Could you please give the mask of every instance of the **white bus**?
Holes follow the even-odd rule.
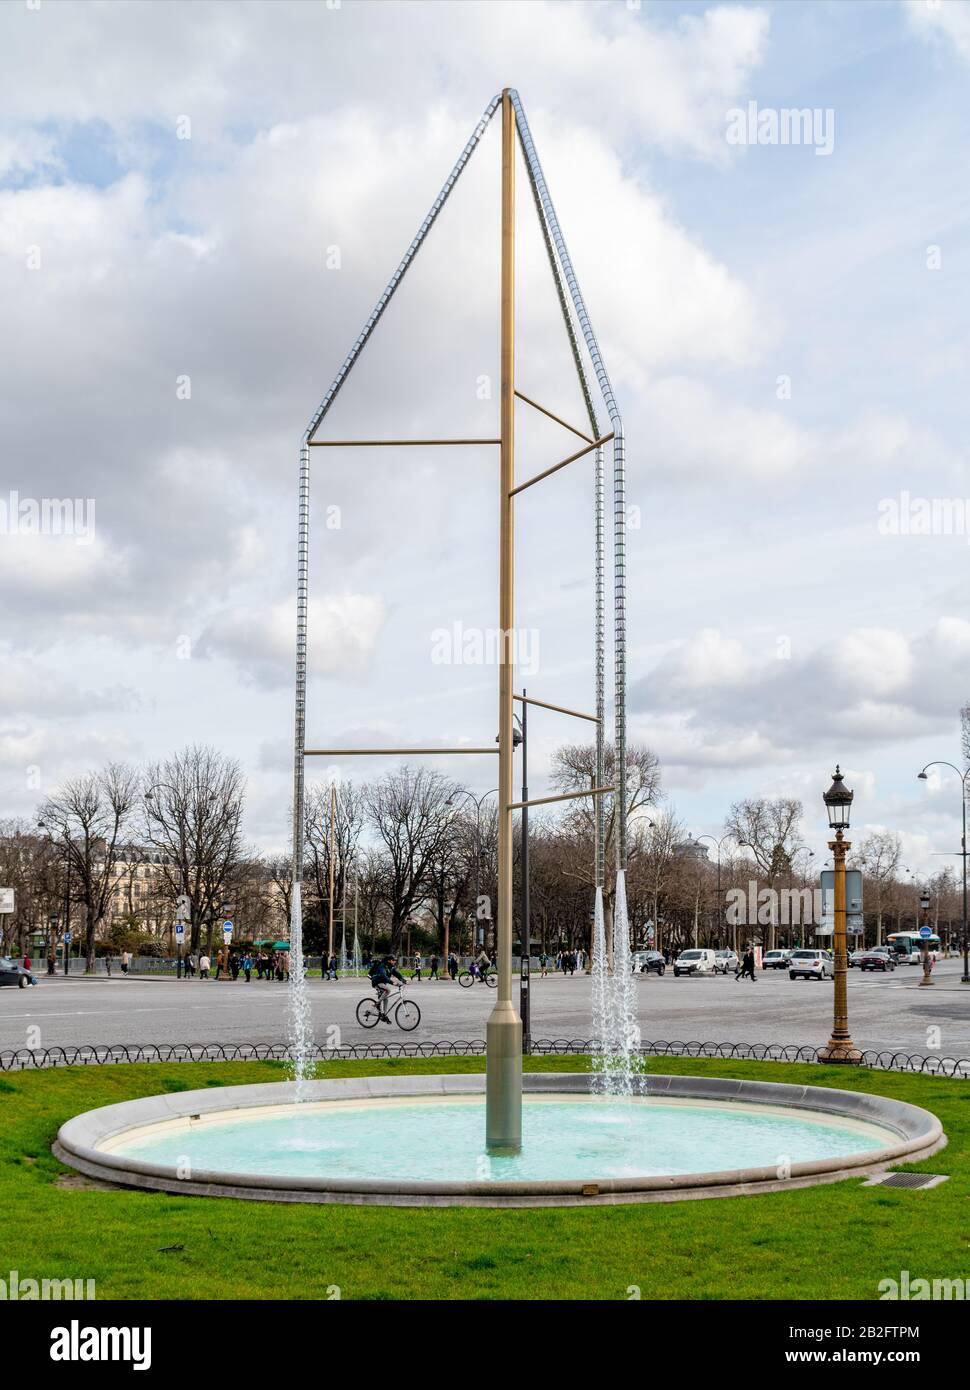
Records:
[[[893,951],[899,963],[920,964],[922,959],[923,940],[917,931],[904,931],[887,935],[886,943]],[[939,935],[933,934],[927,940],[931,959],[937,960],[941,944]]]

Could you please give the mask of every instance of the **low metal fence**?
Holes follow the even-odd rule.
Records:
[[[34,1070],[61,1066],[228,1061],[290,1061],[291,1053],[287,1043],[198,1044],[194,1043],[83,1045],[0,1051],[0,1071]],[[819,1050],[810,1046],[687,1041],[643,1042],[639,1054],[647,1059],[677,1057],[789,1062],[819,1064]],[[351,1044],[335,1048],[313,1047],[312,1062],[478,1056],[485,1055],[486,1041],[474,1039],[418,1043]],[[949,1057],[884,1050],[863,1051],[860,1065],[864,1068],[970,1079],[970,1058]],[[599,1042],[588,1039],[533,1039],[530,1046],[533,1055],[593,1055],[601,1051]]]

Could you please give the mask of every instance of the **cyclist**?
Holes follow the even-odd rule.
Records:
[[[378,961],[371,967],[370,978],[378,995],[379,1003],[379,1017],[386,1023],[390,1024],[391,1020],[386,1016],[386,1003],[390,988],[391,979],[396,978],[402,985],[406,983],[405,978],[397,968],[397,957],[391,954]]]

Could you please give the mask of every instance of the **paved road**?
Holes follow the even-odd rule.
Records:
[[[0,1050],[82,1044],[283,1042],[286,1037],[287,986],[273,982],[107,979],[41,977],[36,989],[0,989]],[[670,971],[663,979],[637,977],[641,1029],[644,1040],[824,1044],[831,1025],[832,982],[790,981],[783,972],[760,973],[756,984],[727,977],[675,979]],[[932,990],[918,988],[919,968],[906,966],[887,976],[849,972],[850,1028],[858,1046],[970,1058],[970,985],[961,986],[959,961],[938,964]],[[389,1041],[482,1040],[494,993],[481,985],[466,990],[452,984],[425,981],[407,986],[422,1007],[423,1023],[413,1035],[381,1025],[379,1037]],[[533,1037],[587,1040],[591,1035],[589,979],[581,975],[533,980]],[[357,1026],[354,1007],[365,992],[362,981],[312,982],[308,983],[315,1034],[321,1043],[339,1041],[326,1030],[337,1025],[340,1045],[377,1041],[375,1033]]]

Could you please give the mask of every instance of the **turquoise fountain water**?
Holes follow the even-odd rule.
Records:
[[[622,1099],[595,1096],[527,1096],[523,1107],[523,1149],[515,1156],[492,1157],[483,1152],[484,1103],[481,1097],[396,1101],[383,1100],[312,1103],[246,1118],[244,1113],[200,1123],[187,1121],[111,1145],[115,1153],[154,1163],[178,1165],[190,1162],[194,1171],[292,1176],[459,1182],[600,1179],[692,1173],[790,1164],[868,1152],[886,1145],[890,1137],[884,1129],[843,1118],[805,1117],[768,1106],[637,1097]]]

